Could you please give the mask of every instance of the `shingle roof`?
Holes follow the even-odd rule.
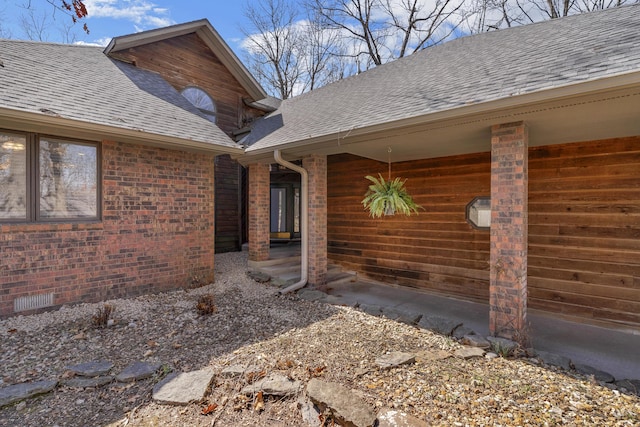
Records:
[[[111,59],[105,55],[100,47],[92,47],[10,40],[0,40],[0,58],[4,65],[0,70],[0,107],[21,111],[43,114],[126,130],[133,130],[168,137],[194,141],[203,147],[238,147],[221,129],[207,119],[158,74],[139,69],[132,65]]]
[[[461,38],[436,46],[302,95],[283,101],[278,110],[256,123],[251,133],[243,142],[249,146],[247,152],[278,147],[287,144],[393,121],[428,115],[462,107],[604,78],[640,70],[640,5],[633,5]]]

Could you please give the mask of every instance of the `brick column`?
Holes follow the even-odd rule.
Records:
[[[492,127],[491,152],[491,218],[490,253],[490,331],[492,335],[500,336],[521,342],[526,340],[527,277],[528,213],[528,133],[526,125],[522,122],[499,124]]]
[[[248,181],[249,191],[248,199],[249,205],[248,212],[249,230],[248,228],[249,251],[249,261],[264,261],[269,259],[270,235],[270,164],[250,164],[248,167],[248,173],[249,177]]]
[[[326,283],[327,269],[327,160],[326,156],[316,155],[311,155],[303,158],[303,167],[307,170],[309,178],[309,252],[308,283],[314,286],[321,286]]]

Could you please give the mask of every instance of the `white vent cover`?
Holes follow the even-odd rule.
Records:
[[[35,295],[29,296],[19,297],[14,300],[14,312],[18,312],[23,311],[36,309],[53,306],[54,297],[54,293],[45,294]]]

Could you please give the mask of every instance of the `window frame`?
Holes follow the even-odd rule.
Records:
[[[100,141],[93,141],[76,138],[62,137],[54,135],[12,130],[0,128],[0,133],[25,136],[26,174],[26,214],[24,218],[0,218],[0,224],[35,224],[58,223],[87,223],[98,222],[102,220],[102,145]],[[62,143],[94,147],[96,152],[96,187],[95,191],[96,201],[96,211],[95,216],[87,217],[43,217],[40,212],[41,197],[40,192],[40,143],[42,139]]]
[[[215,124],[217,123],[218,114],[218,110],[217,105],[215,101],[211,95],[206,91],[200,87],[194,85],[190,85],[183,88],[180,93],[192,106],[196,108],[210,121]],[[185,94],[186,91],[191,90],[190,89],[199,91],[207,97],[211,103],[214,109],[210,110],[201,107],[197,105],[188,97]],[[213,120],[210,120],[212,116]]]

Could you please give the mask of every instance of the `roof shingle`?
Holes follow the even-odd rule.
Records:
[[[640,71],[640,4],[580,15],[504,30],[463,37],[425,50],[282,102],[278,110],[256,123],[251,133],[243,142],[249,146],[247,152],[271,148],[307,139],[399,120],[427,115],[465,106],[493,101],[517,95],[553,89],[573,84]]]
[[[206,146],[238,147],[220,128],[207,119],[158,74],[139,69],[132,65],[114,60],[104,55],[101,48],[93,47],[11,40],[0,40],[0,58],[4,64],[0,69],[0,106],[21,111],[52,115],[88,123],[194,141]]]

